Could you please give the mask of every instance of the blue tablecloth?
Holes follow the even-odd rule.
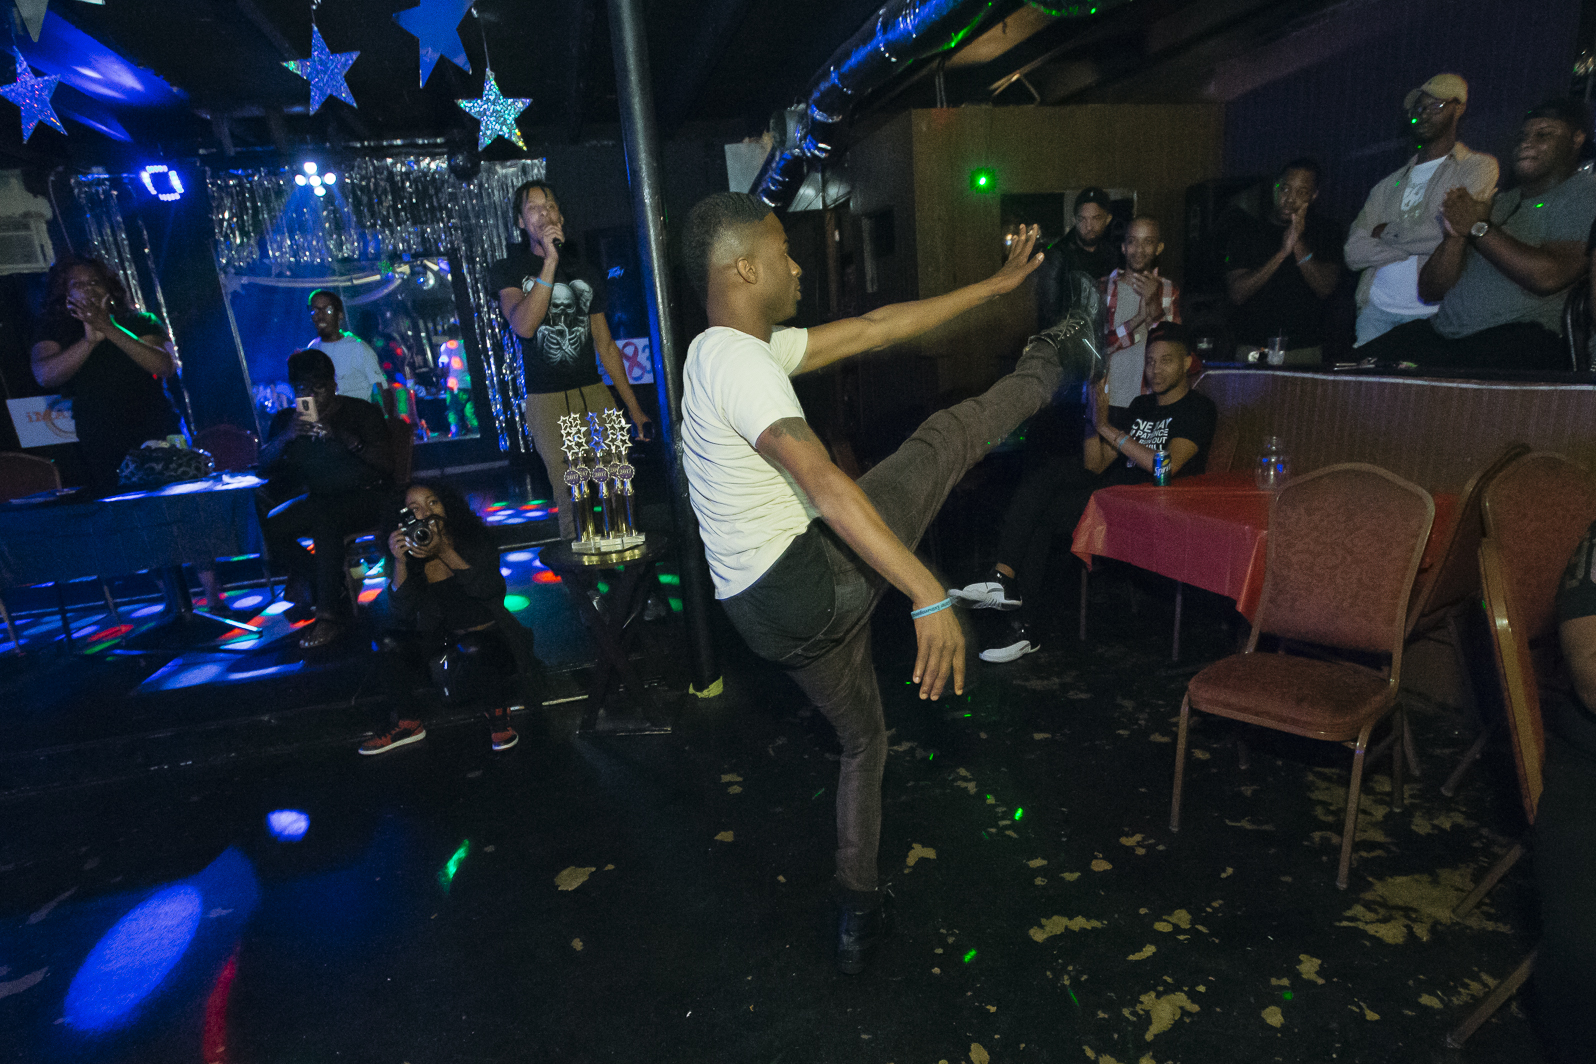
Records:
[[[259,477],[220,474],[204,480],[180,483],[153,490],[92,499],[72,497],[42,502],[0,502],[0,588],[90,577],[113,577],[170,566],[211,564],[215,560],[256,553],[263,549],[253,500]]]

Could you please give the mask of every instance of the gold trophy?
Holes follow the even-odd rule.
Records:
[[[582,415],[573,413],[558,418],[563,451],[568,463],[564,479],[569,491],[569,504],[576,507],[576,537],[570,547],[577,556],[593,564],[613,564],[641,554],[645,536],[635,530],[631,481],[636,470],[626,460],[630,444],[626,423],[619,411],[606,410],[602,427],[597,414],[587,413],[585,426]]]

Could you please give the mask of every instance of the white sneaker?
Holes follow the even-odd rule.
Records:
[[[961,589],[948,589],[948,595],[958,603],[972,609],[989,608],[1007,611],[1018,609],[1023,602],[1000,580],[989,580],[970,584]]]
[[[1038,645],[1023,637],[1008,645],[991,648],[980,652],[978,656],[981,660],[991,663],[1006,663],[1011,662],[1040,649]]]

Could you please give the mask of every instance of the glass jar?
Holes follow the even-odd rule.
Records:
[[[1255,472],[1255,483],[1259,490],[1268,491],[1277,490],[1284,485],[1290,476],[1291,469],[1289,456],[1286,452],[1282,440],[1277,436],[1269,436],[1264,438],[1263,444],[1258,456]]]

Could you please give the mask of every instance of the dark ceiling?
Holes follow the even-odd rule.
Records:
[[[501,92],[532,99],[519,124],[529,144],[579,140],[585,129],[618,121],[605,0],[480,0],[459,26],[473,74],[441,59],[425,86],[418,85],[418,41],[392,18],[409,0],[321,0],[315,19],[330,50],[360,52],[346,79],[359,107],[331,98],[315,115],[307,114],[308,84],[281,64],[310,54],[310,2],[300,0],[50,0],[45,36],[70,49],[99,46],[175,88],[134,98],[94,92],[96,83],[77,77],[87,94],[65,80],[54,98],[70,135],[41,126],[26,145],[10,104],[0,104],[0,162],[37,166],[88,166],[220,152],[291,151],[301,146],[471,134],[476,124],[454,102],[481,94],[484,36]],[[863,103],[858,116],[907,106],[1054,103],[1099,99],[1211,99],[1214,65],[1284,32],[1331,4],[1331,0],[1104,0],[1099,7],[1066,4],[1061,15],[1015,0],[996,0],[958,49],[913,66]],[[660,123],[667,136],[687,122],[715,122],[740,135],[762,131],[773,111],[796,102],[836,48],[872,16],[882,0],[643,0]],[[25,56],[37,54],[8,0],[1,0]],[[500,139],[483,153],[491,158],[517,154],[514,146]],[[75,110],[113,132],[110,136],[70,116]],[[37,73],[54,73],[39,59]]]

